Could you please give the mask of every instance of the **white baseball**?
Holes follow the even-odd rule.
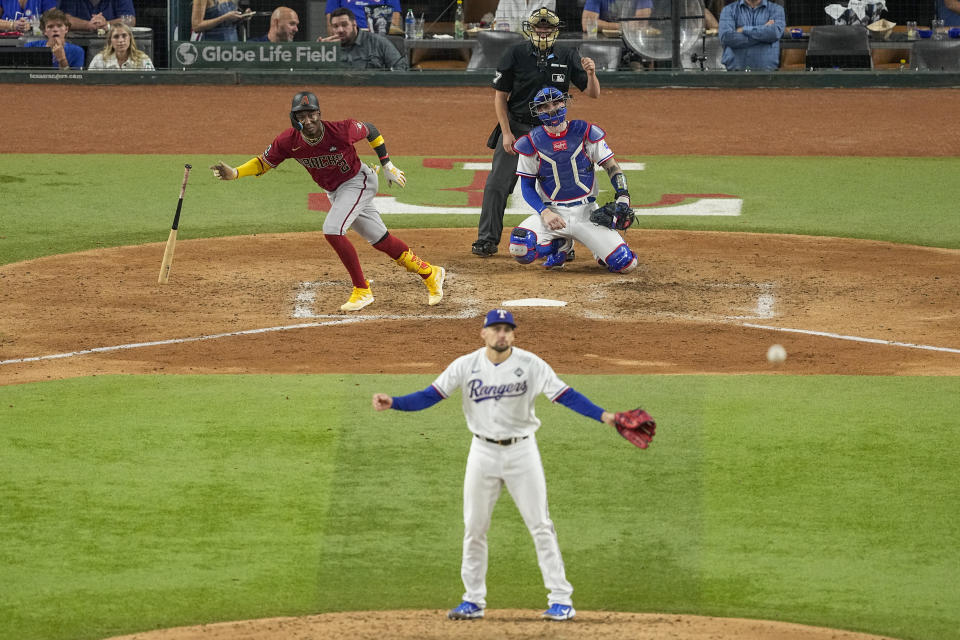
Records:
[[[772,363],[778,364],[784,362],[787,356],[787,352],[783,346],[779,344],[772,344],[767,351],[767,360]]]

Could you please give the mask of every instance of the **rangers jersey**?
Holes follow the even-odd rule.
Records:
[[[595,195],[596,190],[594,165],[602,163],[614,155],[606,143],[604,131],[599,127],[582,120],[572,120],[561,134],[552,134],[540,125],[515,142],[514,149],[520,154],[517,175],[537,178],[538,188],[546,202],[567,202],[579,200]]]
[[[262,155],[263,160],[273,169],[288,158],[294,159],[307,169],[314,181],[325,190],[332,191],[359,172],[361,163],[354,147],[354,143],[367,137],[368,130],[365,124],[357,120],[349,119],[340,121],[322,121],[323,133],[319,140],[311,143],[304,138],[301,132],[292,127],[279,134]]]
[[[514,347],[509,357],[500,364],[494,364],[486,356],[484,346],[477,350],[456,359],[431,385],[445,399],[459,387],[462,392],[462,406],[469,430],[480,436],[499,440],[532,435],[542,424],[533,412],[536,396],[542,393],[554,402],[570,388],[561,381],[549,365],[533,353]]]

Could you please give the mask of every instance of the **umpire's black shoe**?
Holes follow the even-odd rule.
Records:
[[[486,240],[479,240],[472,244],[472,254],[482,257],[489,257],[495,255],[498,251],[496,243]]]
[[[574,260],[575,256],[575,249],[571,248],[567,253],[566,260],[566,262],[571,262]]]

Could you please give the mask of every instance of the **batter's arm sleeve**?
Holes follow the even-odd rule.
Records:
[[[535,178],[528,176],[520,176],[521,186],[521,191],[525,201],[540,215],[546,207],[536,190],[536,182]]]
[[[428,408],[445,398],[432,385],[424,389],[407,395],[392,398],[392,408],[396,410],[405,411],[416,411]]]
[[[596,405],[585,396],[569,386],[555,401],[580,414],[603,423],[602,416],[605,410]]]
[[[250,176],[255,176],[259,177],[269,171],[271,167],[264,159],[262,155],[258,155],[237,168],[237,178],[240,178]]]
[[[379,131],[372,123],[365,122],[362,124],[367,128],[368,132],[366,139],[379,158],[381,165],[385,165],[390,161],[383,137]]]

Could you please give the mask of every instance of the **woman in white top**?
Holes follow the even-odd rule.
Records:
[[[147,54],[137,48],[132,31],[128,25],[120,23],[114,23],[110,31],[107,42],[103,50],[94,57],[87,69],[92,70],[155,70],[153,63]]]

